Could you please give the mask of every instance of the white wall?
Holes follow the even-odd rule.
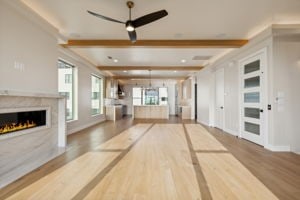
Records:
[[[123,86],[123,87],[125,94],[125,98],[119,100],[120,103],[126,105],[127,105],[127,114],[130,115],[132,114],[132,88],[135,87],[148,87],[149,85],[150,84],[144,81],[136,81],[137,85],[135,83],[125,83]],[[174,81],[165,81],[156,80],[152,81],[152,86],[155,87],[163,87],[163,83],[166,85],[164,86],[168,88],[168,92],[169,98],[168,96],[169,111],[170,115],[175,115],[175,86],[176,82]]]
[[[228,54],[224,57],[219,60],[211,66],[212,72],[220,68],[224,68],[225,72],[224,77],[224,84],[225,88],[224,101],[224,113],[225,117],[224,126],[224,130],[236,136],[240,132],[239,127],[240,123],[239,119],[240,115],[239,98],[239,63],[238,61],[266,47],[268,53],[267,58],[268,67],[267,71],[272,71],[268,68],[271,68],[273,63],[272,56],[272,46],[273,42],[272,37],[272,30],[273,29],[269,28],[256,37],[249,41],[249,43],[243,47],[235,50]],[[268,133],[268,142],[272,142],[273,135],[270,130]],[[265,107],[270,103],[266,98]],[[270,121],[269,122],[270,125],[271,118],[269,117]],[[271,81],[268,79],[267,83]],[[271,94],[267,94],[268,97]]]
[[[14,90],[34,92],[53,93],[57,93],[57,70],[56,63],[58,55],[57,44],[57,39],[39,26],[28,19],[26,14],[18,12],[14,8],[3,1],[0,1],[0,72],[1,76],[0,81],[0,89],[7,90]],[[20,63],[20,69],[15,68],[15,62]]]
[[[264,48],[267,50],[267,67],[265,71],[267,74],[267,93],[264,108],[267,112],[267,135],[265,147],[275,151],[287,151],[290,149],[295,152],[300,152],[300,132],[298,126],[300,107],[300,92],[299,88],[300,82],[300,35],[294,35],[282,34],[282,29],[277,37],[279,31],[270,27],[252,40],[247,45],[228,54],[210,66],[208,70],[199,72],[198,77],[198,110],[199,122],[213,124],[213,107],[208,103],[214,101],[213,97],[209,97],[210,90],[214,90],[213,82],[209,83],[209,76],[213,75],[208,73],[209,69],[213,72],[220,68],[225,68],[225,77],[225,123],[224,130],[231,133],[235,134],[239,132],[239,87],[239,70],[238,61]],[[267,104],[272,104],[272,111],[267,111]],[[283,97],[279,102],[275,99]]]
[[[300,88],[299,90],[300,82],[300,34],[294,36],[292,35],[287,35],[274,37],[274,67],[273,80],[274,78],[273,87],[274,92],[271,100],[273,104],[274,122],[274,145],[290,146],[291,150],[295,152],[300,152],[300,132],[299,127],[300,105]]]
[[[26,8],[20,12],[17,8],[12,5],[7,3],[9,1],[0,1],[0,90],[21,91],[26,94],[31,93],[33,95],[37,93],[53,93],[57,94],[58,77],[57,76],[57,62],[58,54],[56,37],[41,26],[30,20],[30,14],[26,14]],[[57,156],[65,150],[58,147],[58,138],[59,122],[57,117],[59,112],[58,98],[17,97],[5,95],[0,97],[0,109],[32,107],[51,107],[51,123],[49,128],[24,135],[0,140],[0,188],[12,182],[33,170]],[[17,69],[15,67],[15,62],[18,62]]]
[[[0,2],[0,90],[13,90],[26,92],[58,93],[58,71],[57,62],[59,57],[73,64],[77,67],[78,81],[77,99],[78,105],[78,119],[67,124],[68,133],[72,133],[80,130],[94,124],[105,120],[104,115],[97,116],[93,117],[90,115],[91,111],[91,73],[101,76],[100,71],[90,64],[75,54],[58,46],[58,31],[21,3],[21,2],[5,0]],[[17,69],[15,67],[15,62],[19,63]]]
[[[211,96],[213,91],[211,89],[212,81],[213,77],[211,72],[207,70],[203,70],[202,72],[198,74],[197,79],[197,96],[198,94],[197,101],[197,121],[206,125],[210,125],[211,123],[210,119],[211,115],[210,111],[211,103]]]
[[[78,110],[75,111],[76,119],[67,123],[67,130],[68,134],[70,134],[105,120],[105,116],[103,115],[91,116],[91,75],[93,74],[98,76],[103,79],[103,84],[105,84],[105,78],[101,75],[100,71],[90,64],[81,59],[74,53],[66,49],[60,48],[59,51],[59,58],[74,65],[76,69],[77,79],[77,98],[76,98]]]

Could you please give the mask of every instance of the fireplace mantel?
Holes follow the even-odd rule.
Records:
[[[58,156],[64,152],[66,147],[66,130],[65,107],[65,98],[57,94],[50,93],[28,92],[8,90],[0,90],[0,111],[18,110],[19,109],[24,110],[34,108],[44,108],[48,110],[51,119],[47,128],[35,131],[28,134],[19,135],[14,137],[9,137],[0,140],[0,188],[14,181],[37,168],[54,158]]]
[[[27,92],[11,90],[0,90],[0,96],[8,96],[25,97],[34,97],[39,98],[55,98],[62,99],[65,97],[63,96],[62,96],[57,93],[41,93],[31,92]]]

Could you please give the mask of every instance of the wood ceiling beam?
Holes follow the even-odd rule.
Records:
[[[114,77],[109,77],[114,79],[117,80],[150,80],[150,77],[148,76],[112,76]],[[184,80],[189,77],[174,77],[158,76],[151,76],[151,80]]]
[[[238,40],[139,40],[135,43],[132,43],[128,40],[68,40],[67,44],[62,44],[63,47],[79,47],[86,48],[91,47],[114,48],[122,48],[137,47],[141,47],[174,48],[238,48],[243,46],[248,43],[248,40],[236,39]]]
[[[201,66],[129,66],[99,66],[97,67],[99,70],[106,71],[124,71],[124,70],[128,71],[137,70],[141,70],[146,71],[144,70],[150,71],[148,70],[155,71],[199,71],[205,67]]]

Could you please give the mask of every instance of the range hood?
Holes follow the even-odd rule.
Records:
[[[124,86],[118,85],[118,95],[123,97],[124,95],[125,97],[125,93],[123,87]]]

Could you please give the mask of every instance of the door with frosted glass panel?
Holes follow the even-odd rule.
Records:
[[[241,71],[241,127],[241,137],[258,144],[264,145],[264,115],[266,111],[264,109],[264,72],[266,60],[266,53],[267,52],[263,51],[251,57],[245,59],[240,62]]]

